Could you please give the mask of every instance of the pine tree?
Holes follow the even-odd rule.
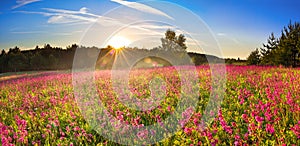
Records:
[[[247,64],[250,65],[259,65],[260,63],[260,57],[261,57],[259,53],[260,53],[258,49],[254,50],[256,51],[251,52],[249,56],[247,58]]]
[[[277,47],[278,49],[278,45],[279,41],[275,36],[272,32],[267,41],[267,44],[263,44],[263,48],[260,48],[262,56],[261,61],[262,64],[267,65],[276,65],[276,52],[275,54]]]
[[[291,66],[295,67],[300,65],[300,23],[298,22],[292,23],[291,20],[287,27],[284,27],[281,33],[281,37],[277,38],[275,36],[272,32],[267,41],[267,44],[263,44],[263,48],[260,49],[261,57],[261,64],[264,65],[283,65],[287,67]]]

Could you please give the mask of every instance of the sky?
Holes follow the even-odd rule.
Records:
[[[245,59],[251,51],[262,46],[266,41],[269,35],[274,32],[276,36],[280,35],[282,28],[288,24],[290,20],[299,22],[300,18],[300,0],[189,0],[149,1],[119,0],[8,0],[0,0],[0,49],[8,49],[17,46],[23,49],[33,49],[37,45],[42,47],[45,43],[64,48],[67,46],[73,44],[93,45],[101,47],[107,43],[115,39],[112,34],[117,35],[121,40],[112,43],[119,43],[126,42],[126,45],[148,48],[156,47],[167,29],[174,29],[178,34],[181,33],[185,35],[187,39],[188,51],[204,53],[226,58],[238,58]],[[214,54],[213,48],[219,47],[222,53]],[[97,41],[97,43],[90,43],[93,41]],[[164,2],[170,2],[170,5]]]

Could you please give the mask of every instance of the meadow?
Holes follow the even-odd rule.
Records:
[[[195,113],[183,112],[191,117],[182,127],[177,127],[177,131],[174,135],[154,144],[158,145],[284,145],[300,145],[300,68],[263,67],[253,66],[226,66],[226,75],[227,79],[225,95],[217,115],[207,128],[202,129],[200,121],[209,98],[211,90],[210,66],[196,66],[199,79],[199,83],[190,86],[193,88],[199,88],[199,97]],[[86,120],[79,109],[75,99],[72,81],[72,74],[67,72],[49,72],[41,73],[37,76],[23,76],[19,78],[0,81],[0,133],[2,146],[11,145],[119,145],[99,134]],[[111,71],[97,71],[95,79],[97,91],[108,112],[119,120],[135,126],[145,126],[161,122],[174,112],[176,105],[180,99],[178,94],[180,89],[180,77],[172,67],[165,68],[132,70],[130,78],[131,95],[145,100],[151,93],[149,86],[149,80],[155,76],[159,76],[167,84],[160,86],[166,89],[166,97],[160,102],[158,107],[148,111],[138,111],[128,108],[120,103],[110,80]],[[156,133],[152,131],[139,132],[137,141],[151,138]],[[105,123],[100,129],[105,130]],[[124,133],[124,137],[129,136]]]

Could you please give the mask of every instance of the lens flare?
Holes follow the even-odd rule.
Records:
[[[131,45],[131,41],[128,39],[122,36],[114,36],[108,41],[107,45],[109,45],[116,49],[119,49],[123,47],[127,47],[130,43]]]

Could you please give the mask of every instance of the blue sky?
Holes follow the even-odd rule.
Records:
[[[37,45],[42,46],[47,43],[64,48],[68,45],[75,43],[79,43],[85,34],[87,29],[96,22],[98,18],[105,19],[105,23],[114,23],[110,18],[126,20],[126,14],[130,15],[130,10],[143,11],[149,14],[139,18],[140,21],[151,15],[168,17],[172,15],[172,11],[165,12],[163,9],[157,9],[153,6],[149,4],[146,10],[145,7],[146,3],[139,5],[127,5],[128,3],[137,1],[113,0],[19,0],[2,0],[0,7],[0,49],[8,49],[18,45],[22,49],[32,49]],[[296,0],[225,0],[190,0],[186,1],[180,0],[174,0],[169,2],[175,3],[190,10],[201,18],[211,30],[223,52],[223,57],[246,58],[249,53],[256,48],[262,46],[272,31],[278,36],[282,28],[289,23],[290,20],[295,21],[300,21],[300,1]],[[165,30],[169,26],[154,24],[147,24],[147,28],[157,29],[155,38],[159,40]],[[124,11],[120,12],[119,16],[110,13],[107,17],[102,17],[109,11],[120,6],[125,6]],[[147,44],[148,40],[144,39],[144,45],[142,40],[134,45],[147,48],[152,46]],[[128,36],[132,30],[127,29],[125,37],[131,40],[137,39],[137,36]],[[180,18],[176,18],[176,22],[182,20],[187,16],[181,16],[177,14]],[[205,43],[205,38],[196,38],[196,41]],[[195,22],[185,22],[187,26]],[[154,28],[155,25],[160,26],[160,29]],[[194,33],[191,28],[188,33]],[[192,45],[190,50],[193,51]]]

